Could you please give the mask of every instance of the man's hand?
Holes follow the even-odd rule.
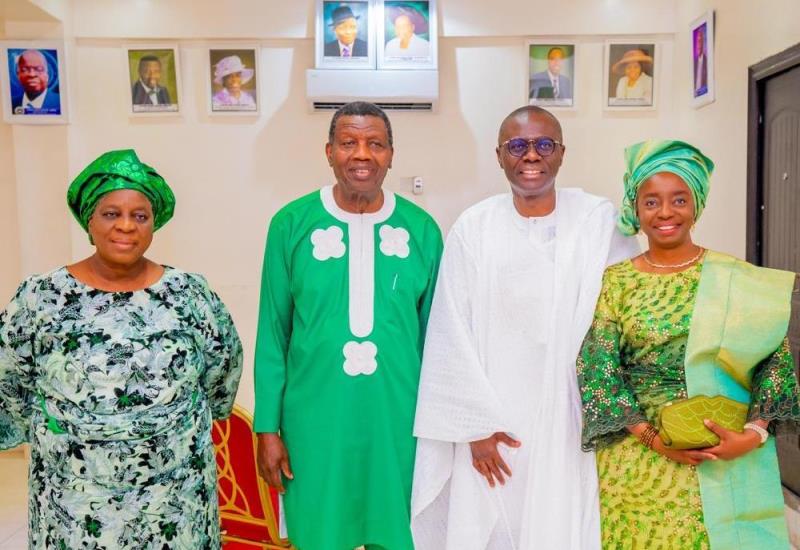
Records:
[[[761,442],[761,438],[755,431],[746,429],[741,433],[724,428],[707,419],[704,423],[706,427],[720,437],[720,441],[718,445],[705,449],[706,452],[710,453],[723,460],[732,460],[750,452],[760,446]]]
[[[509,467],[502,458],[497,448],[498,443],[502,443],[513,448],[518,448],[521,443],[502,432],[498,432],[488,438],[482,440],[471,442],[470,446],[473,459],[473,467],[488,480],[489,486],[493,488],[495,485],[495,478],[502,486],[505,482],[504,473],[511,478],[511,471]]]
[[[281,494],[285,493],[281,474],[288,479],[293,479],[293,474],[290,467],[288,453],[282,440],[277,433],[257,433],[258,440],[257,459],[259,473],[269,486],[274,488]]]

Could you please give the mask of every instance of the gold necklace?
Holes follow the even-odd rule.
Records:
[[[692,258],[684,262],[672,265],[662,264],[658,264],[651,261],[648,257],[649,251],[645,252],[642,257],[648,265],[655,268],[668,269],[680,268],[688,266],[692,264],[698,260],[702,256],[705,251],[701,246],[698,253]]]

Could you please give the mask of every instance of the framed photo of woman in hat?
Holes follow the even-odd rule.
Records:
[[[373,0],[340,1],[336,0],[317,0],[316,23],[316,68],[359,69],[375,69],[375,44]]]
[[[209,86],[208,105],[210,114],[257,114],[259,109],[258,104],[258,79],[257,75],[258,59],[258,47],[248,48],[212,48],[208,50],[209,67]]]
[[[437,69],[437,9],[435,0],[377,0],[375,8],[377,25],[376,32],[376,44],[378,64],[378,69]]]
[[[604,108],[608,110],[630,110],[634,109],[653,110],[656,106],[658,76],[657,71],[659,64],[657,45],[653,42],[616,40],[605,42],[605,57]]]

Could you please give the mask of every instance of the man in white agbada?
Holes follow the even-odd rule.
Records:
[[[555,190],[554,183],[565,152],[560,125],[554,115],[536,106],[526,106],[511,113],[501,125],[496,156],[511,185],[511,193],[494,196],[466,210],[453,226],[446,243],[427,331],[415,426],[418,442],[412,498],[412,528],[417,550],[591,550],[600,547],[598,490],[595,457],[581,451],[581,403],[576,381],[575,362],[582,340],[590,325],[605,267],[639,253],[637,243],[616,232],[614,207],[609,201],[574,188]]]

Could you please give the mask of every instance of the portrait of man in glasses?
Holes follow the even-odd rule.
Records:
[[[61,103],[58,84],[58,72],[57,51],[53,49],[9,49],[9,65],[13,65],[13,72],[10,66],[8,71],[17,78],[10,78],[11,86],[11,104],[12,112],[17,115],[61,115]]]
[[[598,490],[594,455],[581,452],[581,402],[576,383],[575,358],[591,322],[605,267],[638,253],[638,244],[617,231],[613,203],[577,188],[555,187],[567,149],[559,120],[539,106],[524,106],[510,113],[500,126],[495,154],[511,191],[491,197],[467,209],[454,224],[446,242],[428,326],[418,399],[414,434],[418,439],[412,506],[412,526],[416,550],[525,548],[600,549]]]

